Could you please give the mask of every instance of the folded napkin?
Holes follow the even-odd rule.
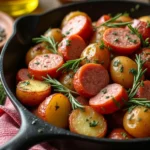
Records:
[[[4,106],[0,105],[0,134],[1,132],[0,137],[0,146],[1,146],[11,139],[12,137],[16,135],[19,130],[20,125],[21,121],[20,123],[20,117],[17,111],[9,99],[10,98],[6,98],[6,102]],[[56,150],[56,149],[52,147],[47,143],[42,143],[40,144],[35,146],[29,149],[32,150]]]

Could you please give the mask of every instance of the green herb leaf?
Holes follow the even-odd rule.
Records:
[[[92,127],[96,127],[98,125],[98,121],[92,120],[94,121],[89,122],[89,126]]]
[[[61,66],[63,67],[60,67],[57,71],[63,70],[63,72],[67,72],[68,71],[73,70],[73,71],[78,69],[81,61],[85,59],[85,57],[83,58],[81,58],[67,61],[66,63]]]
[[[73,109],[81,108],[82,109],[85,107],[79,103],[74,97],[72,94],[78,95],[78,93],[69,89],[63,85],[57,80],[52,78],[48,75],[47,74],[47,78],[45,77],[43,77],[44,81],[47,83],[51,84],[51,85],[54,89],[54,91],[62,93],[67,96],[71,104]]]
[[[37,43],[44,42],[48,43],[48,47],[51,52],[55,54],[59,53],[57,51],[58,43],[56,42],[55,41],[53,37],[50,37],[42,36],[40,37],[31,39],[34,40],[32,41]]]

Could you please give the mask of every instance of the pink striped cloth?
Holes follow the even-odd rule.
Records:
[[[20,124],[20,120],[19,115],[17,111],[9,99],[10,98],[6,98],[6,102],[4,106],[1,106],[0,104],[0,134],[1,132],[0,137],[0,146],[1,146],[9,141],[12,137],[16,135],[19,130]],[[29,149],[32,150],[56,150],[56,149],[52,147],[48,144],[47,143],[44,143],[37,145]]]

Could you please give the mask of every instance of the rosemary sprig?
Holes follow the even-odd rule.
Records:
[[[146,62],[142,60],[141,61],[141,56],[140,55],[136,55],[136,59],[135,60],[137,64],[137,71],[138,72],[134,73],[134,79],[132,89],[130,89],[128,94],[129,98],[130,101],[133,97],[134,97],[136,93],[138,88],[140,87],[142,82],[141,79],[144,74],[146,71],[146,69],[142,70],[144,69],[142,68],[144,63]]]
[[[67,61],[66,63],[61,66],[63,67],[61,67],[56,71],[63,70],[63,72],[66,72],[70,70],[76,71],[79,67],[81,61],[85,59],[85,57],[77,59]]]
[[[59,53],[58,52],[57,49],[58,43],[56,42],[55,41],[53,37],[50,37],[42,36],[40,37],[31,39],[34,40],[32,41],[38,43],[43,42],[47,42],[48,43],[48,47],[51,52],[55,54]]]
[[[147,100],[147,98],[135,98],[136,93],[139,87],[143,85],[143,81],[141,79],[144,74],[145,73],[147,69],[144,69],[143,71],[143,64],[146,62],[142,60],[140,55],[136,55],[136,59],[135,60],[137,64],[137,72],[134,72],[134,78],[133,85],[131,89],[129,89],[128,94],[129,100],[126,105],[127,105],[129,111],[133,111],[131,110],[133,109],[137,106],[144,106],[150,108],[150,100]]]
[[[120,13],[118,14],[112,18],[101,24],[100,26],[106,26],[110,23],[114,22],[115,21],[121,16],[124,14]]]
[[[147,47],[150,46],[149,39],[150,38],[148,38],[144,40],[142,36],[138,31],[135,27],[134,29],[129,23],[128,27],[131,31],[132,33],[137,35],[140,39],[143,47]]]
[[[133,22],[122,22],[120,23],[110,23],[105,26],[112,28],[110,27],[114,28],[117,27],[115,28],[128,25],[132,23]]]
[[[78,95],[78,93],[73,91],[69,89],[63,85],[58,81],[56,79],[52,79],[48,74],[46,79],[46,77],[43,77],[43,80],[44,78],[46,83],[50,83],[51,85],[54,89],[54,91],[62,93],[67,96],[70,101],[71,104],[73,109],[80,108],[81,108],[81,109],[85,107],[79,103],[74,97],[72,94],[74,94]]]
[[[5,101],[6,95],[4,88],[1,82],[0,83],[0,105],[3,105]]]
[[[115,23],[113,22],[115,21],[121,16],[125,15],[121,13],[118,14],[112,18],[107,21],[103,23],[99,26],[96,28],[99,28],[101,26],[114,27],[118,27],[125,26],[131,24],[131,22],[127,22]]]

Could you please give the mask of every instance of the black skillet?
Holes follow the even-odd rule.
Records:
[[[1,66],[1,79],[6,91],[12,102],[20,114],[21,120],[21,127],[18,134],[12,139],[8,142],[4,146],[0,148],[2,150],[20,150],[27,149],[32,146],[40,142],[44,141],[48,141],[57,148],[61,150],[81,150],[85,149],[90,150],[96,150],[121,149],[119,150],[128,149],[140,149],[150,145],[150,138],[140,139],[125,140],[117,141],[104,138],[99,139],[80,135],[74,134],[68,131],[51,125],[39,119],[27,110],[17,99],[15,95],[15,88],[16,84],[15,81],[15,77],[17,70],[25,65],[24,62],[25,54],[32,44],[31,39],[40,35],[50,27],[55,27],[59,26],[64,16],[71,11],[78,10],[83,11],[89,14],[93,21],[98,19],[102,14],[112,13],[113,15],[120,12],[130,12],[131,8],[135,8],[137,3],[133,2],[125,1],[112,1],[105,0],[101,1],[89,1],[85,3],[84,2],[67,5],[50,11],[44,14],[40,15],[31,15],[23,17],[16,21],[13,35],[2,50],[0,68]],[[138,3],[141,7],[130,14],[133,17],[137,17],[145,15],[150,15],[150,5],[143,3]]]

